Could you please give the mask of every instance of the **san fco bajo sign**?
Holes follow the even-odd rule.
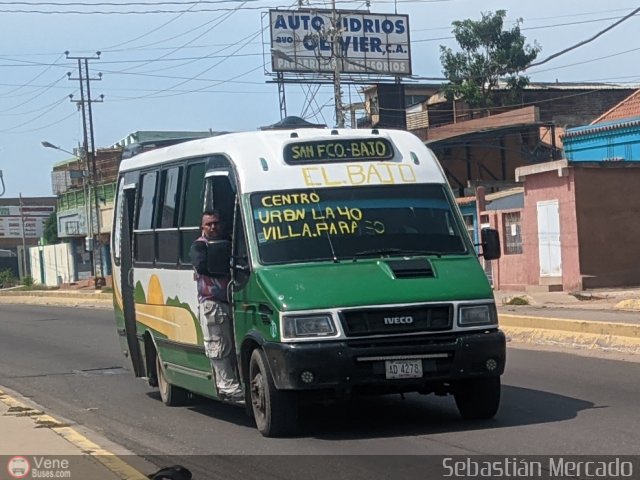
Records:
[[[337,26],[340,33],[337,37],[338,47],[336,56],[340,72],[348,74],[366,74],[400,76],[411,75],[411,63],[408,15],[376,14],[338,10],[337,15]],[[328,10],[270,10],[271,52],[273,72],[320,73],[327,73],[335,71],[332,61],[333,51],[331,34],[332,24],[332,12]]]

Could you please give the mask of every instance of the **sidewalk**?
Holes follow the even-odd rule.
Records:
[[[100,480],[143,480],[147,478],[140,470],[152,472],[158,469],[149,463],[105,439],[99,439],[100,445],[88,438],[70,425],[48,415],[37,406],[13,392],[0,390],[0,461],[0,479],[9,478],[80,478]],[[122,460],[120,456],[126,456],[128,462],[135,461],[137,468]],[[12,476],[6,478],[6,472]],[[117,455],[111,451],[118,451]]]
[[[495,292],[496,303],[498,307],[500,325],[512,342],[537,344],[558,345],[572,348],[609,351],[640,355],[640,289],[605,289],[585,292]]]
[[[546,308],[565,308],[585,310],[608,310],[631,311],[640,311],[640,288],[634,289],[603,289],[578,292],[518,292],[498,291],[494,292],[497,306],[504,306],[511,300],[518,298],[527,301],[531,307]]]

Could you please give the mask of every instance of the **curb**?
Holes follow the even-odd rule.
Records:
[[[19,290],[17,291],[8,291],[0,292],[0,298],[21,297],[52,298],[83,299],[90,300],[94,299],[103,300],[110,300],[114,297],[112,293],[92,292],[80,293],[82,292],[67,292],[40,290],[35,290],[31,291],[25,290]]]
[[[124,480],[145,480],[149,478],[111,452],[101,447],[71,427],[42,411],[28,406],[0,389],[0,401],[9,408],[9,414],[28,418],[34,422],[36,428],[47,428],[78,449],[79,453],[90,457],[103,466],[118,478]]]
[[[36,296],[0,295],[0,304],[12,304],[42,306],[53,305],[63,307],[69,307],[74,308],[78,307],[83,308],[113,309],[113,300],[110,296],[108,299],[97,298],[75,297]]]
[[[561,344],[585,348],[611,350],[640,354],[640,325],[623,323],[591,321],[575,320],[521,315],[499,314],[499,322],[502,329],[511,341],[527,343]]]

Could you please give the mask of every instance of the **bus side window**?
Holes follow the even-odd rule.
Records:
[[[180,258],[182,264],[191,267],[190,257],[189,253],[192,242],[201,235],[201,218],[203,210],[203,191],[205,168],[205,162],[199,162],[188,165],[186,171],[186,178],[182,192],[182,207],[180,224]]]
[[[141,264],[153,264],[155,257],[153,222],[158,172],[154,171],[152,172],[144,173],[141,177],[139,196],[137,204],[136,221],[134,232],[134,262]]]
[[[180,191],[182,179],[182,167],[175,166],[162,171],[160,177],[160,185],[158,198],[155,240],[158,263],[165,264],[170,267],[178,264],[180,250],[179,245],[178,218],[180,199]]]

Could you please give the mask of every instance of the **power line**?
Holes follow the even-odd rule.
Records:
[[[138,40],[150,35],[155,32],[160,30],[175,21],[176,21],[189,11],[192,9],[190,7],[186,12],[181,12],[176,16],[167,21],[160,25],[134,38],[111,46],[106,49],[101,50],[104,51],[110,51],[115,48],[130,44]],[[193,4],[193,8],[196,5],[202,3],[199,1]]]
[[[51,107],[47,109],[43,112],[36,116],[31,118],[25,122],[15,125],[8,129],[2,130],[3,133],[11,132],[19,128],[34,122],[34,121],[39,119],[46,115],[46,114],[50,112],[67,100],[68,100],[68,97],[65,97],[54,103]]]
[[[640,7],[635,9],[630,13],[611,25],[592,36],[587,39],[577,43],[554,54],[541,61],[530,64],[528,68],[535,66],[541,65],[547,62],[579,47],[591,42],[610,30],[614,28],[633,16],[640,11]]]
[[[53,67],[62,56],[61,54],[54,62],[53,64],[45,67],[42,71],[27,82],[7,92],[2,93],[0,95],[4,95],[8,96],[14,94],[19,91],[23,88],[28,86],[32,84],[32,83],[43,75]]]
[[[32,101],[41,96],[52,88],[62,80],[67,77],[64,75],[56,80],[50,84],[46,86],[41,88],[40,91],[31,96],[30,98],[18,104],[3,110],[0,110],[0,113],[4,113],[12,111],[31,102]]]
[[[179,51],[183,48],[188,46],[193,42],[201,38],[229,19],[237,10],[228,12],[215,19],[216,22],[209,28],[204,31],[181,46],[174,49],[173,50],[162,55],[153,60],[153,62],[167,59],[167,57]],[[155,72],[179,67],[193,63],[194,59],[181,64],[154,70]],[[221,52],[231,47],[224,47],[224,48],[202,58],[214,58],[216,53]],[[146,65],[142,64],[135,68]],[[150,61],[145,64],[153,63]]]
[[[0,9],[0,13],[34,14],[51,15],[137,15],[160,14],[189,13],[200,13],[213,12],[234,11],[238,8],[201,8],[203,9],[181,10],[158,10],[124,11],[107,10],[103,11],[93,11],[71,10],[62,11],[58,10],[28,10],[16,9],[14,10]],[[282,6],[254,6],[256,7],[245,6],[241,10],[257,10],[274,9]],[[257,0],[246,0],[249,1],[259,1]]]

